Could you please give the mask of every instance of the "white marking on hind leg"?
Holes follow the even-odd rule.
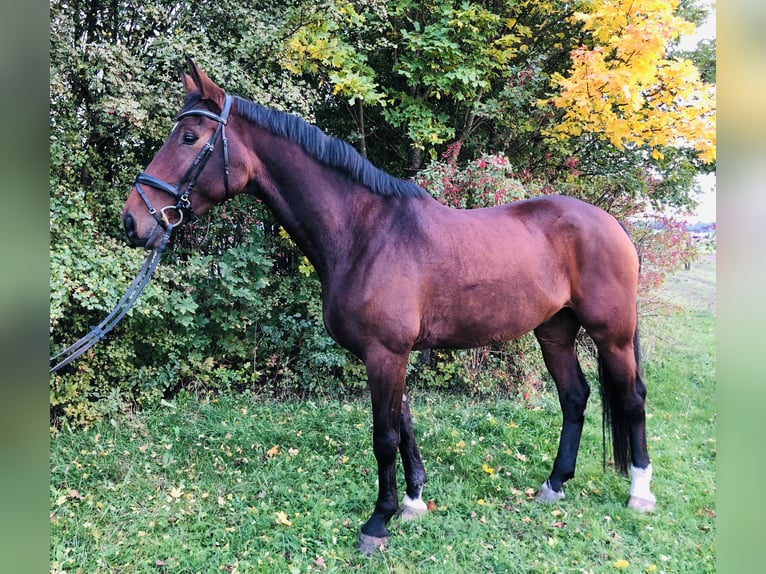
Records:
[[[402,502],[401,511],[401,519],[404,521],[410,520],[427,513],[427,505],[422,499],[422,486],[418,492],[417,496],[413,499],[409,495],[405,494]]]
[[[631,465],[630,469],[631,479],[630,498],[628,504],[629,507],[640,512],[651,512],[655,510],[656,504],[656,496],[651,492],[650,485],[652,474],[652,467],[650,463],[644,470]]]

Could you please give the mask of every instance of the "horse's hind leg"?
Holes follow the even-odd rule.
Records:
[[[563,417],[559,446],[551,474],[542,486],[537,495],[537,499],[544,502],[552,502],[564,497],[563,484],[574,476],[577,456],[584,423],[584,414],[590,391],[582,371],[576,354],[575,339],[580,327],[579,321],[570,309],[564,309],[534,331],[540,345],[545,363],[556,384]]]
[[[412,426],[412,421],[408,399],[405,392],[402,399],[402,406],[400,432],[400,444],[399,448],[404,470],[406,485],[406,494],[402,502],[401,511],[401,520],[408,520],[427,512],[427,505],[422,499],[422,491],[427,479],[419,450],[416,444]]]
[[[628,506],[641,512],[650,512],[655,509],[656,499],[650,488],[652,472],[646,441],[645,408],[646,388],[638,372],[638,339],[637,334],[631,343],[620,345],[596,342],[599,349],[600,373],[605,415],[611,424],[614,460],[619,471],[624,473],[628,472],[628,453],[630,457],[631,486]]]

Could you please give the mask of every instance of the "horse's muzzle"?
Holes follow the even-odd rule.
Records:
[[[146,246],[147,238],[141,238],[138,233],[135,219],[129,213],[124,215],[123,219],[123,223],[127,239],[131,246],[137,247]]]

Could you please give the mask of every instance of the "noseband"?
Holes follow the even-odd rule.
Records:
[[[199,153],[176,187],[144,172],[139,173],[134,183],[135,188],[147,207],[149,212],[167,233],[183,221],[184,213],[188,213],[193,219],[194,215],[189,196],[206,164],[215,148],[215,143],[220,134],[223,148],[225,197],[227,200],[230,194],[229,185],[229,168],[228,147],[225,129],[233,99],[231,95],[226,94],[223,108],[220,115],[204,109],[192,109],[177,115],[175,121],[177,122],[188,116],[201,116],[217,121],[218,125],[214,133]],[[177,203],[173,205],[168,205],[158,210],[153,207],[140,184],[145,184],[168,193],[177,199]],[[176,210],[179,220],[172,224],[166,213],[166,210]]]

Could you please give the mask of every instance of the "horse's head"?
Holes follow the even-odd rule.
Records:
[[[226,130],[233,100],[187,57],[190,73],[181,72],[181,77],[187,96],[184,106],[176,118],[177,122],[168,137],[144,172],[138,175],[123,209],[123,221],[128,239],[134,246],[157,247],[166,231],[180,224],[193,215],[200,215],[215,205],[242,191],[247,183],[247,169],[243,169],[242,145],[234,130]]]

